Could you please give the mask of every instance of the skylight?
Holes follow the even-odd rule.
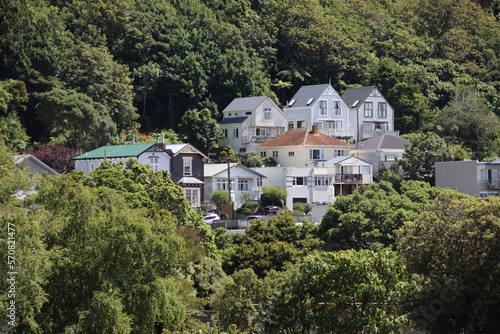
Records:
[[[293,105],[296,101],[294,98],[293,100],[291,100],[288,104],[289,107]]]
[[[310,105],[314,100],[314,98],[310,98],[307,102],[306,105]]]
[[[356,106],[359,102],[359,100],[356,100],[351,107],[356,107]]]

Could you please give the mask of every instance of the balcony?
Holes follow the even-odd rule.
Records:
[[[276,137],[277,136],[271,135],[256,135],[252,136],[243,136],[242,138],[242,142],[243,144],[256,143],[262,143],[268,140],[269,139]]]
[[[322,133],[332,137],[343,138],[352,138],[354,134],[354,131],[351,129],[320,129],[319,131]]]
[[[362,174],[336,174],[335,177],[335,182],[338,183],[343,183],[358,184],[362,183],[363,179]]]
[[[490,179],[488,182],[488,187],[491,188],[500,188],[500,179]]]
[[[367,139],[375,137],[381,135],[386,134],[399,137],[399,131],[393,131],[378,129],[374,129],[376,130],[364,130],[363,133],[362,139]]]

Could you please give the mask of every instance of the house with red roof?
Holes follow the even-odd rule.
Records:
[[[257,153],[264,157],[272,157],[279,166],[304,166],[319,165],[323,162],[338,156],[344,156],[348,154],[349,150],[349,144],[341,140],[319,132],[316,125],[312,125],[312,129],[303,128],[293,129],[288,131],[283,134],[262,143],[256,148]]]

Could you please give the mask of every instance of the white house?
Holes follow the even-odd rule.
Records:
[[[43,174],[58,175],[59,173],[49,166],[31,154],[24,155],[18,155],[14,156],[14,164],[19,168],[24,169],[29,172]]]
[[[355,145],[351,150],[351,155],[358,157],[372,164],[374,175],[378,176],[381,171],[385,169],[389,169],[392,164],[397,160],[402,158],[406,146],[412,143],[408,140],[400,137],[384,134],[372,138],[361,141]]]
[[[350,118],[349,109],[340,96],[330,84],[322,84],[320,85],[302,86],[288,103],[284,110],[288,118],[287,127],[288,130],[299,128],[312,128],[313,125],[317,125],[319,131],[331,136],[345,138],[351,138],[353,134],[349,127]]]
[[[219,142],[219,146],[223,146],[230,145],[237,153],[251,152],[255,151],[256,146],[268,139],[275,137],[285,131],[286,115],[269,97],[265,96],[236,98],[223,110],[223,119],[220,124],[223,135]]]
[[[356,88],[348,88],[341,97],[349,108],[349,115],[352,129],[354,130],[353,137],[357,142],[382,134],[390,134],[398,136],[399,132],[394,130],[394,111],[392,107],[378,89],[374,86]]]
[[[328,202],[332,203],[334,201],[335,179],[335,167],[296,166],[292,167],[272,167],[252,168],[266,177],[263,181],[263,186],[279,186],[287,190],[286,208],[292,210],[295,203],[301,203]]]
[[[218,190],[228,190],[228,179],[230,179],[231,191],[231,198],[235,209],[241,207],[242,204],[241,197],[243,193],[250,193],[253,200],[258,201],[260,197],[262,181],[266,176],[242,165],[237,163],[230,163],[228,168],[228,164],[223,163],[221,164],[205,164],[204,167],[205,186],[204,197],[204,201],[210,201],[212,192]]]
[[[322,163],[322,166],[335,168],[335,196],[342,195],[347,195],[351,194],[361,185],[369,184],[373,183],[373,178],[372,165],[368,162],[354,156],[339,156]]]
[[[257,153],[264,157],[272,157],[279,166],[305,166],[328,160],[338,156],[343,156],[348,154],[349,146],[346,142],[340,140],[319,132],[315,124],[312,129],[302,128],[294,129],[290,130],[275,138],[268,140],[257,147]]]

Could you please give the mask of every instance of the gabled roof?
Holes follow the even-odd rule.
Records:
[[[37,168],[34,166],[38,166],[38,170],[54,175],[58,175],[59,173],[49,166],[47,165],[32,154],[27,154],[23,155],[15,155],[14,158],[14,163],[17,167],[21,167],[26,166],[27,169],[32,172],[37,172]]]
[[[228,167],[226,163],[220,163],[218,164],[205,164],[204,167],[204,176],[207,177],[213,177],[217,175],[227,171],[227,167]],[[236,168],[242,168],[255,175],[262,178],[266,178],[266,176],[260,173],[241,164],[237,163],[231,163],[229,164],[231,169]]]
[[[119,145],[111,145],[103,146],[94,150],[88,152],[73,158],[73,160],[93,159],[114,158],[126,158],[137,157],[142,153],[148,150],[154,146],[158,146],[162,151],[163,149],[159,144],[153,143],[143,143],[139,144]]]
[[[174,156],[180,153],[197,153],[203,156],[203,158],[207,159],[208,157],[195,147],[192,145],[188,143],[183,143],[181,144],[171,144],[165,145],[165,149],[171,151]]]
[[[254,110],[260,106],[268,97],[266,96],[258,96],[256,97],[251,97],[235,98],[223,111],[223,112],[230,111],[245,111]]]
[[[341,97],[346,104],[349,108],[358,108],[367,98],[376,87],[374,86],[365,86],[367,87],[349,88],[347,89]]]
[[[309,129],[303,128],[299,128],[290,130],[274,138],[268,140],[258,146],[256,146],[260,149],[265,148],[288,147],[293,146],[317,146],[340,147],[346,147],[350,146],[347,143],[317,131],[314,133]]]
[[[355,145],[355,149],[360,150],[370,150],[399,149],[404,150],[406,144],[412,144],[409,140],[399,137],[387,134],[383,134],[366,140],[361,141]]]
[[[316,85],[302,86],[288,103],[285,109],[296,108],[300,108],[309,107],[313,104],[318,101],[321,96],[331,85],[327,84],[319,84],[321,85]]]
[[[371,165],[372,164],[364,160],[354,156],[338,156],[334,158],[327,161],[321,164],[326,166],[329,165]]]
[[[242,117],[232,117],[224,118],[219,124],[223,125],[224,124],[240,124],[244,122],[248,117],[244,116]]]

